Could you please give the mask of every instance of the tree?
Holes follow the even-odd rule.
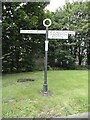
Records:
[[[64,7],[57,10],[54,15],[54,27],[52,27],[53,29],[62,30],[62,28],[67,28],[67,30],[74,30],[76,33],[75,37],[71,36],[70,35],[68,40],[63,40],[55,41],[52,49],[55,49],[55,45],[56,47],[57,45],[56,50],[57,55],[56,56],[54,55],[54,58],[59,58],[59,64],[61,61],[61,64],[63,60],[68,63],[69,62],[70,63],[74,63],[77,58],[78,58],[79,64],[80,66],[85,58],[86,60],[87,53],[88,37],[88,29],[89,25],[88,20],[89,13],[88,12],[88,2],[75,2],[71,4],[70,2],[67,2],[65,6]],[[53,55],[53,54],[49,54],[52,56],[50,56],[52,59]],[[54,59],[53,63],[56,60]],[[51,44],[50,46],[52,46]],[[68,62],[67,61],[68,59]]]
[[[20,2],[5,2],[7,3],[3,3],[2,8],[2,22],[3,22],[2,26],[3,26],[2,30],[3,34],[2,38],[3,44],[2,50],[3,56],[2,55],[3,60],[2,63],[2,67],[4,72],[10,72],[17,71],[15,72],[26,71],[30,71],[34,69],[35,59],[40,53],[40,56],[42,52],[41,52],[44,48],[43,49],[43,44],[44,44],[42,40],[43,40],[43,36],[29,35],[21,35],[20,33],[20,29],[39,29],[43,28],[42,21],[44,18],[44,9],[47,4],[47,3],[38,2],[34,3],[33,2],[29,2],[25,4],[21,4]]]

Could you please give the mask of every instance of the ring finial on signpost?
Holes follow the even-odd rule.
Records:
[[[47,27],[51,26],[51,19],[47,18],[43,20],[43,24],[46,28]],[[46,24],[46,21],[49,21],[49,24]]]

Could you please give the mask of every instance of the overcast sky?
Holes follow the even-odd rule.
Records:
[[[46,7],[46,9],[51,11],[54,12],[55,12],[56,9],[63,6],[64,4],[65,6],[65,0],[50,0],[50,4]],[[72,3],[74,1],[86,1],[84,0],[68,0]]]

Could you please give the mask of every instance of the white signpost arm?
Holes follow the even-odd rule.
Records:
[[[44,30],[20,30],[20,33],[29,34],[46,34],[46,31]]]

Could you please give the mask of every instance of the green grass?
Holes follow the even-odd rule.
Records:
[[[88,110],[88,71],[81,70],[83,71],[77,70],[78,71],[72,70],[66,70],[64,71],[48,71],[48,87],[50,91],[52,94],[52,96],[44,96],[40,94],[40,91],[43,87],[43,77],[44,75],[42,71],[40,72],[31,72],[25,73],[11,74],[3,75],[3,83],[2,96],[3,94],[2,101],[2,117],[7,118],[20,118],[24,117],[29,118],[37,117],[41,118],[45,117],[57,117],[65,115],[69,115],[78,113],[87,112]],[[17,79],[21,79],[19,78],[32,78],[36,80],[33,82],[31,82],[17,83]]]

